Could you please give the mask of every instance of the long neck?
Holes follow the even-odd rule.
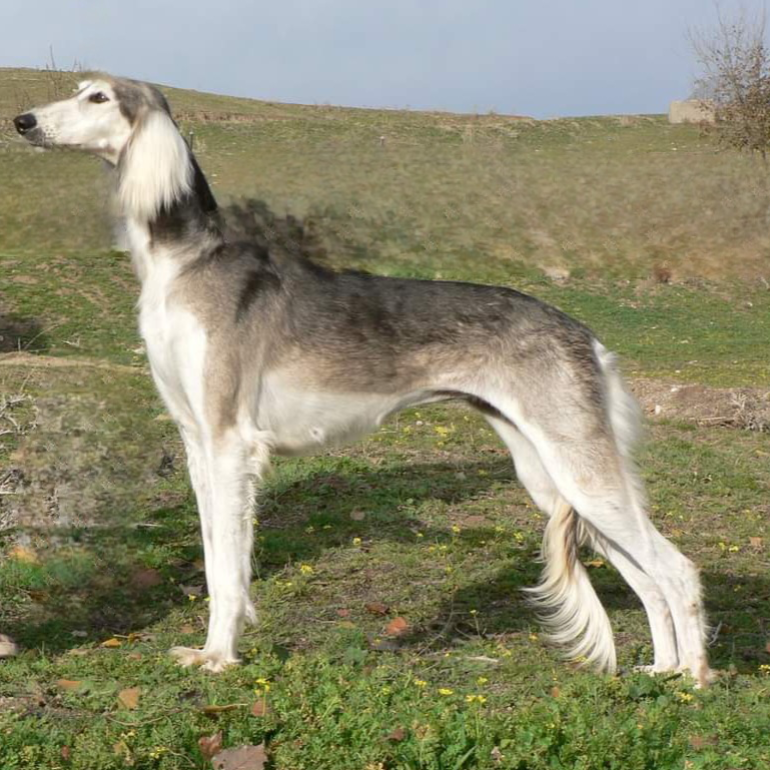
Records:
[[[205,177],[192,153],[188,151],[188,158],[192,168],[192,182],[189,189],[181,194],[169,203],[160,207],[154,217],[146,218],[146,225],[153,244],[169,246],[183,242],[187,243],[204,235],[215,237],[219,235],[217,218],[218,206]]]
[[[200,167],[169,116],[161,111],[149,114],[121,156],[118,166],[118,197],[126,223],[134,264],[140,279],[144,280],[159,259],[189,262],[222,244],[222,237],[218,226],[217,205]]]

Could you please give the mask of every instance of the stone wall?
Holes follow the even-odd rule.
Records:
[[[713,109],[707,103],[694,99],[689,100],[673,101],[670,104],[668,119],[671,124],[693,123],[714,123],[714,114]]]

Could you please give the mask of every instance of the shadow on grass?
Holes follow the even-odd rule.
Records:
[[[0,354],[21,351],[46,352],[49,348],[46,336],[38,320],[31,318],[24,318],[15,314],[6,313],[2,312],[2,299],[0,296]]]
[[[517,485],[508,459],[495,457],[491,462],[416,464],[363,469],[357,466],[346,472],[344,460],[334,472],[311,472],[305,477],[272,484],[262,505],[260,576],[264,578],[295,562],[320,561],[328,550],[350,543],[353,536],[413,545],[416,531],[434,543],[448,542],[455,536],[446,525],[430,527],[415,512],[428,503],[458,504],[494,496],[495,485]],[[83,532],[55,533],[76,541],[95,557],[98,566],[80,583],[52,578],[49,589],[35,592],[34,609],[23,621],[6,623],[4,630],[28,648],[41,647],[55,653],[83,644],[82,633],[91,641],[145,629],[190,602],[179,586],[203,586],[202,551],[194,506],[190,499],[181,505],[155,508],[138,526],[113,525]],[[486,637],[531,629],[537,620],[521,589],[536,584],[541,567],[533,557],[531,547],[514,550],[494,578],[464,586],[444,600],[432,621],[399,640],[399,648],[411,648],[476,636],[480,627]],[[767,633],[763,624],[770,615],[770,579],[761,576],[737,577],[721,572],[704,573],[709,616],[714,625],[723,624],[710,653],[715,666],[749,672],[770,661],[766,648]],[[611,611],[639,608],[638,599],[614,569],[591,569],[591,578],[605,607]],[[494,539],[494,527],[483,524],[464,527],[459,538],[478,541]],[[149,554],[163,579],[156,585],[144,584]],[[357,511],[366,512],[362,520],[352,515]]]
[[[179,586],[202,583],[202,575],[195,563],[200,551],[194,526],[198,519],[188,505],[155,509],[146,525],[112,523],[93,529],[57,528],[44,534],[59,545],[40,564],[25,565],[15,573],[4,570],[2,587],[6,594],[16,581],[19,585],[18,592],[33,600],[17,619],[12,611],[4,614],[12,616],[3,622],[3,629],[25,648],[42,648],[51,653],[58,653],[88,642],[101,641],[110,636],[139,631],[162,619],[176,606],[189,601]],[[163,564],[148,568],[148,556],[157,564],[163,553],[168,555]],[[38,534],[28,528],[26,534]]]
[[[200,561],[203,555],[194,503],[190,497],[184,505],[156,508],[137,523],[137,514],[126,514],[126,524],[116,523],[114,513],[110,524],[85,530],[35,531],[50,541],[73,544],[93,561],[91,566],[79,570],[73,562],[42,564],[40,574],[19,582],[21,591],[34,599],[17,618],[7,611],[2,628],[26,648],[44,647],[48,652],[57,653],[107,636],[139,631],[163,619],[174,608],[190,604],[180,586],[205,584]],[[487,492],[504,466],[510,479],[512,475],[508,463],[494,465],[489,476],[477,476],[479,468],[491,469],[489,463],[457,464],[418,464],[366,470],[357,467],[350,473],[318,473],[271,489],[263,505],[265,542],[259,560],[263,578],[293,562],[319,560],[328,548],[351,542],[351,531],[366,539],[414,540],[413,530],[420,529],[431,539],[449,538],[446,528],[428,528],[409,512],[430,500],[457,503]],[[145,585],[148,561],[163,580],[156,585]],[[365,521],[352,520],[351,511],[366,510]],[[4,579],[5,593],[14,579]],[[467,479],[457,479],[461,470]]]
[[[724,571],[706,570],[702,574],[707,615],[711,629],[709,656],[713,667],[721,669],[733,669],[740,673],[756,673],[759,666],[770,664],[770,628],[768,624],[770,617],[770,574],[764,573],[735,575],[726,564]]]

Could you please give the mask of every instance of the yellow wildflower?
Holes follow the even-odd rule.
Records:
[[[465,699],[467,703],[472,703],[476,702],[482,705],[487,701],[486,697],[479,695],[467,695]]]

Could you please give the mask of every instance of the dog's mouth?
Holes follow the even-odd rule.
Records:
[[[24,113],[14,118],[13,123],[18,133],[26,140],[33,145],[43,147],[49,147],[53,144],[39,124],[33,113]]]
[[[53,146],[52,144],[40,127],[36,127],[27,131],[22,134],[23,138],[31,144],[40,147],[49,147]]]

